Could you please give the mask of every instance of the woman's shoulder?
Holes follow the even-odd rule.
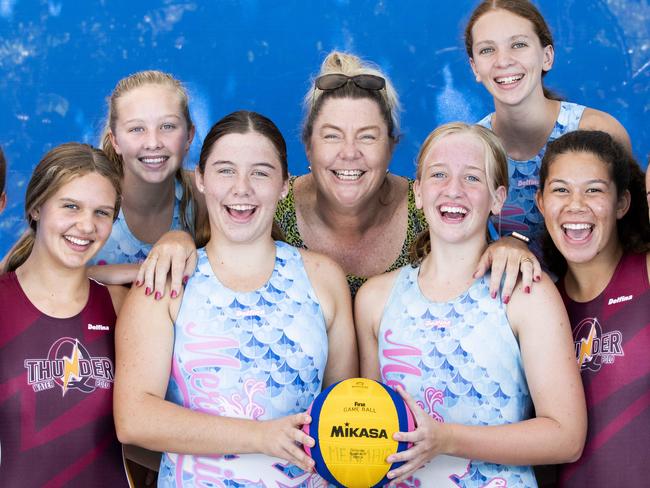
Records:
[[[284,235],[285,240],[290,244],[297,247],[302,247],[304,244],[298,228],[296,212],[296,203],[295,184],[298,177],[294,177],[289,178],[287,196],[278,202],[275,214],[275,221],[282,231]]]
[[[579,124],[579,129],[588,130],[600,130],[608,133],[627,148],[629,150],[631,150],[631,144],[629,136],[626,130],[618,120],[609,113],[592,108],[586,107]]]

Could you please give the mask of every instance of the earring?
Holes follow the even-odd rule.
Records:
[[[310,164],[308,167],[308,171],[311,172],[312,170],[312,168]]]

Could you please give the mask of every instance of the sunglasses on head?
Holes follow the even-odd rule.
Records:
[[[325,74],[315,79],[315,87],[321,90],[325,91],[338,89],[350,81],[351,81],[358,87],[363,89],[377,91],[385,88],[386,83],[384,78],[375,75],[363,74],[352,76],[348,76],[344,74]]]

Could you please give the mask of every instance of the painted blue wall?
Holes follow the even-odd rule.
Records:
[[[299,140],[302,97],[326,52],[334,48],[351,50],[379,64],[392,78],[403,100],[403,138],[392,164],[393,172],[412,176],[417,146],[434,126],[452,120],[476,121],[491,109],[491,99],[472,77],[462,43],[463,27],[476,0],[339,0],[335,1],[191,0],[136,1],[132,0],[37,1],[0,0],[0,140],[9,161],[8,184],[9,207],[0,218],[0,255],[4,254],[23,227],[22,198],[31,171],[45,151],[60,143],[74,140],[97,144],[105,110],[105,99],[119,78],[136,71],[155,68],[171,72],[186,83],[191,95],[191,109],[198,131],[187,165],[194,166],[202,139],[213,122],[233,110],[244,108],[258,111],[274,119],[288,140],[291,173],[298,174],[306,171],[305,157]],[[556,63],[546,83],[568,99],[610,112],[625,125],[631,136],[635,153],[645,168],[650,150],[650,6],[646,0],[545,0],[539,4],[556,37]]]

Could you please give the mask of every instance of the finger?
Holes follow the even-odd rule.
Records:
[[[488,247],[481,257],[474,272],[473,277],[476,279],[482,277],[490,268],[492,260],[491,249]]]
[[[391,480],[391,485],[395,486],[400,483],[406,481],[410,477],[418,470],[422,463],[416,462],[418,460],[411,460],[398,468],[390,471],[387,474],[387,478]]]
[[[302,445],[310,447],[314,447],[316,441],[306,433],[300,429],[294,429],[294,441]]]
[[[502,300],[504,304],[508,304],[512,295],[520,270],[521,262],[512,258],[507,261],[505,272],[505,277],[501,291]],[[524,261],[524,266],[522,267],[527,267]]]
[[[531,258],[533,262],[533,279],[536,283],[537,282],[541,281],[542,273],[542,271],[541,264],[534,254]]]
[[[146,259],[144,262],[140,263],[136,277],[135,283],[133,284],[137,287],[141,287],[143,284],[145,279],[146,263]]]
[[[504,273],[506,266],[507,260],[506,256],[500,254],[493,258],[490,277],[489,288],[490,296],[494,299],[497,297],[501,283],[502,277]]]
[[[141,267],[144,268],[143,285],[145,289],[145,295],[152,295],[154,288],[154,275],[155,271],[156,263],[158,259],[157,255],[151,253],[147,257]]]
[[[179,295],[180,292],[183,285],[183,279],[185,271],[186,261],[185,257],[179,254],[176,254],[171,257],[171,271],[170,290],[171,298],[174,298]]]
[[[533,283],[534,265],[532,261],[524,258],[520,265],[521,281],[521,285],[524,293],[529,294]]]
[[[302,448],[295,444],[291,443],[285,446],[285,451],[287,455],[286,460],[298,466],[305,471],[310,472],[312,471],[315,463],[305,452]]]
[[[428,416],[418,404],[415,400],[401,385],[397,385],[396,388],[398,392],[405,402],[411,411],[416,421],[416,426],[421,425],[421,420]]]
[[[188,279],[194,274],[196,268],[198,256],[196,250],[193,250],[188,258],[185,263],[185,268],[184,266],[182,281],[184,286],[186,284]]]
[[[170,257],[166,254],[162,255],[164,256],[159,257],[156,263],[153,277],[154,281],[154,295],[156,299],[160,299],[164,296],[166,281],[167,283],[167,277],[171,267],[171,261]]]

